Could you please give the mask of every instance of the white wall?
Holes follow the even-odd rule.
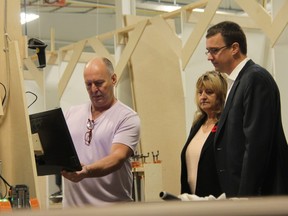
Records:
[[[97,14],[57,13],[51,13],[39,12],[40,18],[34,21],[28,23],[22,26],[23,34],[27,35],[30,38],[34,37],[40,39],[48,44],[47,50],[50,50],[51,29],[54,29],[55,33],[56,50],[60,46],[64,46],[74,42],[100,34],[108,32],[115,30],[116,26],[115,21],[115,14]]]
[[[282,120],[286,137],[287,139],[288,137],[288,111],[287,113],[288,107],[288,99],[287,82],[288,78],[287,67],[288,43],[288,28],[286,24],[286,27],[282,33],[274,47],[273,51],[273,55],[274,63],[273,65],[275,73],[275,79],[278,85],[280,92],[282,101],[281,102],[282,116]],[[283,4],[286,3],[286,0],[279,0],[273,2],[272,13],[273,16],[276,16],[279,10],[282,9]]]

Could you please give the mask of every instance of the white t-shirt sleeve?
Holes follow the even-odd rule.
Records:
[[[138,115],[136,113],[125,118],[119,126],[115,135],[113,139],[112,143],[121,143],[130,147],[133,151],[134,152],[139,141],[140,131],[140,120]]]

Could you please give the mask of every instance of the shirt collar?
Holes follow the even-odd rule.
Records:
[[[249,58],[247,57],[239,63],[234,69],[231,74],[227,76],[227,81],[230,82],[234,82],[242,69],[249,60]]]

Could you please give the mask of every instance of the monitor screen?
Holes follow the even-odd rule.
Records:
[[[35,157],[37,172],[38,176],[58,174],[63,170],[72,171],[76,171],[81,170],[81,165],[74,146],[70,133],[68,128],[61,108],[57,108],[50,110],[46,111],[29,115],[32,135]]]

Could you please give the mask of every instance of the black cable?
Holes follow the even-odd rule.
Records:
[[[27,107],[30,108],[30,106],[31,106],[37,101],[38,97],[36,94],[30,91],[26,91],[26,93],[29,93],[35,96],[35,98],[33,102]]]
[[[6,188],[5,194],[3,198],[5,199],[7,195],[8,192],[7,187],[8,186],[9,186],[9,190],[12,190],[12,186],[4,179],[4,176],[3,178],[1,174],[0,173],[0,177],[5,184],[5,190]]]
[[[0,82],[0,85],[2,85],[4,89],[4,96],[2,102],[2,107],[4,104],[4,102],[6,98],[6,94],[7,92],[6,88],[4,84]]]

